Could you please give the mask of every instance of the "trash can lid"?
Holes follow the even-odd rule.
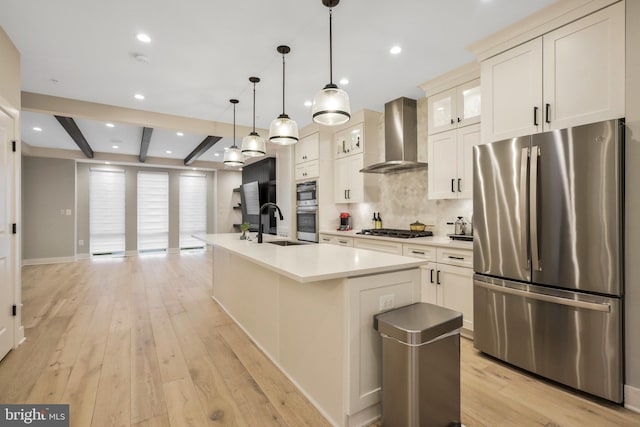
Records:
[[[454,331],[462,326],[462,313],[450,309],[427,303],[416,303],[374,315],[374,328],[381,333],[394,338],[404,343],[416,345],[428,342],[438,337]]]

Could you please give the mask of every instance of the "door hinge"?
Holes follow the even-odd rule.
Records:
[[[16,152],[16,142],[14,139],[12,142],[12,152]]]
[[[12,234],[17,234],[17,225],[18,224],[14,223],[12,225]]]
[[[17,316],[17,305],[13,304],[15,305],[12,305],[12,316]]]

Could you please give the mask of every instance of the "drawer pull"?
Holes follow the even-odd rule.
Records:
[[[337,241],[342,244],[346,244],[349,242],[342,240]]]
[[[419,251],[413,250],[410,252],[414,254],[425,255],[425,252],[423,251]]]
[[[464,260],[464,257],[456,256],[448,256],[449,259],[460,260]]]
[[[330,242],[331,239],[327,238],[323,238],[322,240],[326,242]]]

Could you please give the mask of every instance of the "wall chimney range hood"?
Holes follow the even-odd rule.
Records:
[[[385,104],[385,161],[365,167],[359,172],[366,173],[375,173],[384,174],[419,169],[427,167],[427,163],[422,163],[417,161],[417,113],[416,100],[402,97]]]

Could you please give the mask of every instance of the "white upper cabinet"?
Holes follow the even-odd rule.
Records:
[[[625,37],[624,3],[620,2],[547,33],[542,36],[492,57],[483,61],[481,67],[482,95],[484,106],[482,129],[482,143],[611,119],[624,117],[625,91],[624,61]]]
[[[334,180],[334,198],[335,203],[358,203],[364,201],[364,177],[360,170],[364,167],[363,160],[363,153],[335,159]]]
[[[536,133],[542,130],[540,109],[542,102],[542,39],[538,38],[482,62],[481,66],[482,98],[484,102],[484,108],[482,120],[482,141],[487,142]]]
[[[471,198],[473,185],[473,146],[480,144],[480,125],[476,124],[430,136],[428,140],[428,154],[429,158],[428,179],[428,199],[448,199]]]
[[[620,2],[543,36],[543,68],[544,72],[543,85],[545,116],[545,130],[560,129],[610,119],[625,117],[625,29],[624,2]]]
[[[302,163],[319,159],[319,133],[314,133],[312,134],[300,139],[298,143],[295,146],[295,164],[297,165]]]
[[[363,152],[364,146],[364,125],[361,123],[359,124],[344,130],[337,133],[334,138],[335,146],[335,157],[338,158]]]
[[[480,122],[481,106],[481,98],[480,79],[474,79],[474,80],[428,97],[428,133],[429,135]]]

